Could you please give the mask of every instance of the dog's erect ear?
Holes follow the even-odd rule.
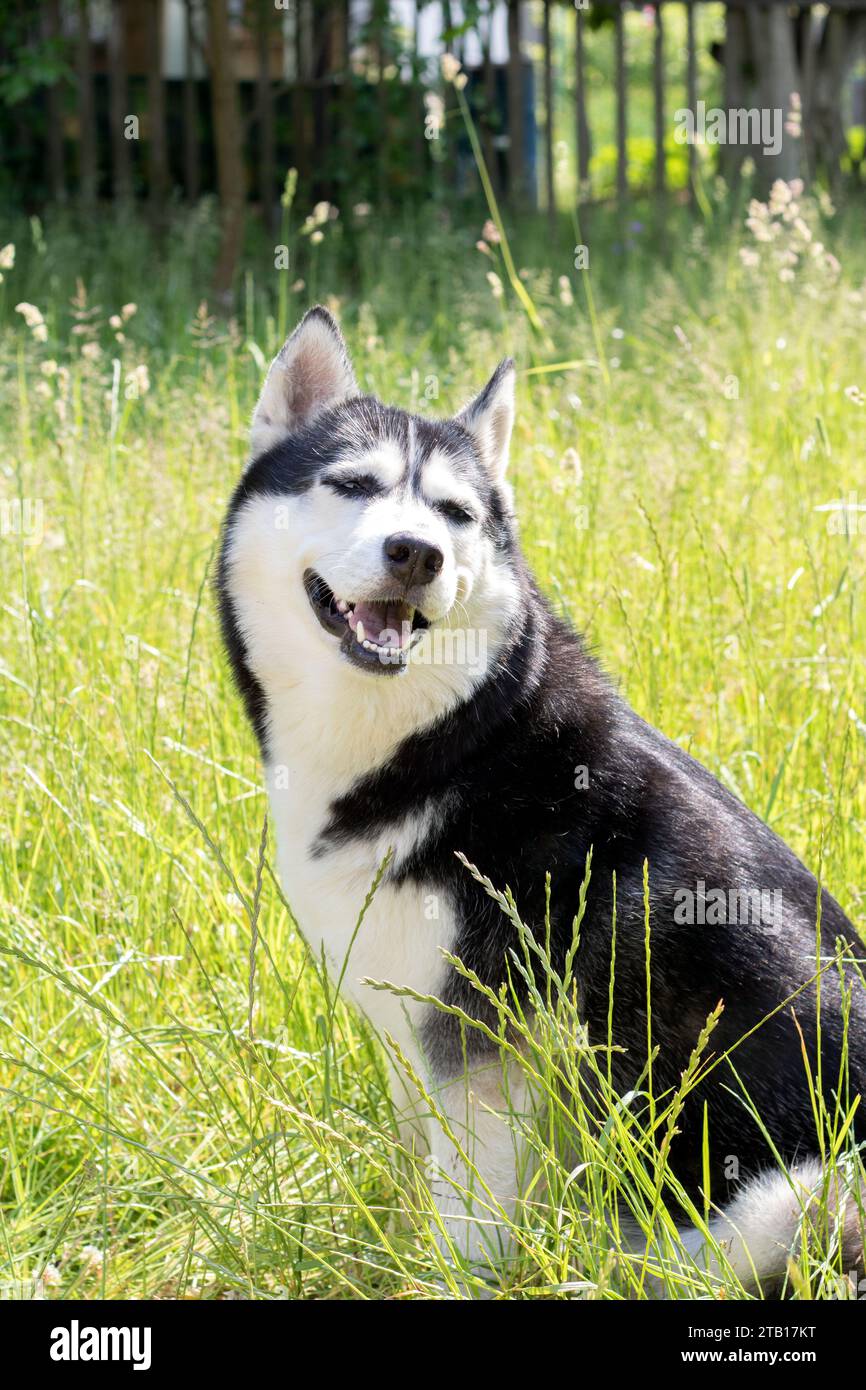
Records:
[[[309,424],[323,411],[338,404],[358,390],[344,340],[335,319],[325,308],[318,306],[308,312],[272,362],[252,418],[251,431],[251,457],[255,458],[293,432]]]
[[[485,387],[456,417],[458,421],[476,441],[486,467],[494,482],[501,482],[508,464],[509,448],[514,416],[515,370],[513,359],[507,358],[502,361]]]

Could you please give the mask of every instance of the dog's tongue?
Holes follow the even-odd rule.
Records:
[[[358,621],[362,622],[367,639],[381,645],[403,648],[407,645],[411,634],[410,608],[405,603],[392,601],[385,602],[357,602],[354,607],[352,627],[356,628]]]

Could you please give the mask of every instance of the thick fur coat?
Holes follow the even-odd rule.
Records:
[[[462,855],[498,888],[510,887],[525,922],[541,932],[550,872],[552,963],[562,970],[590,850],[591,874],[575,967],[580,1007],[592,1043],[607,1040],[615,888],[614,1082],[623,1093],[633,1088],[646,1061],[647,1017],[644,863],[648,865],[655,1090],[676,1087],[709,1012],[724,1003],[711,1051],[730,1055],[771,1140],[749,1114],[729,1064],[718,1065],[686,1104],[670,1159],[686,1191],[701,1205],[704,1104],[708,1115],[713,1202],[732,1204],[719,1225],[736,1267],[769,1278],[780,1271],[797,1230],[802,1200],[779,1170],[772,1148],[807,1186],[821,1176],[807,1161],[818,1146],[800,1036],[814,1074],[818,1066],[817,970],[840,947],[862,961],[866,951],[840,907],[780,839],[697,762],[634,713],[539,591],[521,555],[505,474],[513,414],[514,367],[505,361],[478,397],[451,421],[415,417],[360,393],[338,327],[323,309],[309,313],[271,367],[252,425],[252,458],[228,507],[219,572],[219,598],[225,645],[263,754],[283,884],[302,932],[375,1025],[396,1039],[467,1136],[478,1171],[506,1208],[518,1196],[513,1134],[495,1112],[502,1099],[493,1047],[478,1030],[462,1036],[454,1016],[364,985],[364,979],[385,980],[482,1015],[480,994],[442,960],[443,947],[498,991],[515,930],[457,856]],[[831,964],[821,977],[821,1065],[826,1087],[842,1090],[845,1109],[866,1086],[866,995],[857,969]],[[428,1136],[442,1167],[441,1206],[467,1259],[489,1254],[490,1234],[473,1225],[464,1165],[440,1132]],[[355,940],[357,916],[379,867],[390,854],[382,881]],[[843,1057],[841,979],[852,985],[847,1055]],[[853,1215],[846,1228],[853,1259],[859,1242]]]

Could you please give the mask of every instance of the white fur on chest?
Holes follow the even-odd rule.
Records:
[[[362,1009],[379,1032],[389,1031],[409,1054],[416,1056],[423,1006],[362,984],[364,978],[387,982],[425,994],[437,994],[446,971],[440,950],[453,948],[455,934],[453,913],[445,895],[413,882],[394,883],[389,876],[430,832],[435,817],[429,810],[406,818],[385,829],[329,846],[323,855],[312,852],[329,819],[332,802],[351,787],[337,772],[332,759],[318,755],[316,742],[289,737],[274,730],[271,736],[267,778],[281,881],[301,932],[317,959],[324,955],[332,981],[342,980],[342,992]],[[390,864],[357,931],[358,920],[377,873],[390,849]]]

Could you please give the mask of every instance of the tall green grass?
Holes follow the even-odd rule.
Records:
[[[299,233],[307,208],[288,212],[289,272],[273,270],[273,249],[251,242],[236,315],[227,321],[205,302],[215,232],[210,208],[178,217],[162,242],[131,221],[84,229],[71,217],[9,228],[17,259],[0,284],[1,499],[41,503],[41,536],[0,537],[0,1280],[44,1279],[49,1292],[68,1297],[438,1297],[473,1292],[479,1279],[442,1260],[424,1160],[408,1151],[388,1096],[385,1049],[309,959],[274,877],[256,750],[219,650],[210,582],[221,513],[244,458],[246,423],[284,311],[290,327],[314,297],[340,311],[363,386],[413,410],[453,411],[509,351],[522,369],[512,469],[524,544],[544,589],[585,633],[634,707],[694,754],[794,847],[862,927],[866,916],[866,725],[863,594],[866,533],[839,534],[839,512],[817,510],[863,487],[865,259],[855,231],[805,201],[800,213],[841,267],[806,249],[783,280],[777,254],[800,235],[780,211],[777,241],[762,243],[742,227],[743,209],[712,203],[700,224],[673,212],[662,236],[647,210],[635,210],[626,246],[618,219],[597,211],[579,239],[565,218],[554,243],[528,221],[513,240],[514,267],[540,321],[536,329],[510,284],[499,244],[475,250],[482,229],[440,205],[424,218],[383,225],[346,207],[317,247]],[[551,978],[530,1027],[509,994],[496,1005],[519,1037],[536,1113],[511,1115],[535,1156],[509,1267],[495,1273],[501,1293],[516,1297],[743,1296],[733,1276],[682,1267],[668,1206],[678,1195],[664,1147],[679,1105],[713,1052],[711,1022],[677,1096],[612,1095],[605,1051],[588,1047],[570,981]],[[789,1284],[797,1297],[837,1296],[843,1285],[827,1205],[818,1207]],[[847,1162],[844,1126],[829,1095],[821,1125],[829,1171]],[[505,899],[517,936],[513,971],[545,953]],[[625,1247],[617,1210],[629,1211],[646,1234],[638,1256]],[[22,300],[38,306],[45,332],[14,311]],[[572,268],[576,239],[589,246],[589,272]],[[605,1114],[586,1102],[592,1080]],[[763,258],[743,265],[739,246]]]

